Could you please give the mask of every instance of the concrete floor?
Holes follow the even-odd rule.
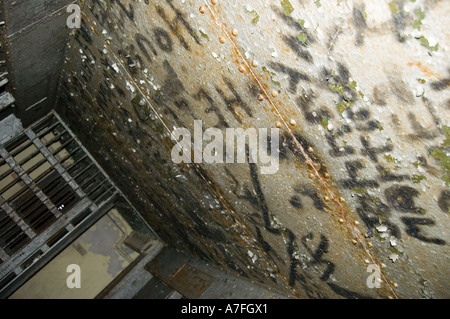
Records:
[[[285,299],[287,296],[231,274],[215,265],[196,258],[190,257],[172,248],[166,248],[144,267],[153,275],[153,279],[140,290],[133,298],[142,299],[163,298],[172,298],[174,290],[181,297],[192,299]]]
[[[123,244],[125,240],[133,230],[114,208],[63,251],[13,294],[10,298],[15,299],[31,298],[48,299],[90,299],[96,296],[134,260],[140,255]],[[81,288],[68,289],[66,281],[71,274],[66,271],[69,264],[78,264],[81,269]]]

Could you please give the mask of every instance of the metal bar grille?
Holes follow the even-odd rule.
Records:
[[[104,207],[109,206],[119,192],[107,176],[95,162],[68,128],[56,114],[53,112],[26,130],[17,126],[18,120],[9,118],[0,122],[0,127],[8,126],[15,129],[12,133],[8,131],[8,136],[0,140],[0,297],[12,292],[12,286],[24,281],[24,276],[31,276],[33,265],[43,264],[42,257],[55,255],[54,249],[61,249],[61,242],[79,231],[94,219],[90,217],[105,213]]]

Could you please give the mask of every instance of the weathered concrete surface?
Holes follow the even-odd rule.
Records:
[[[69,32],[66,23],[67,16],[66,11],[67,5],[75,1],[72,0],[40,0],[36,1],[14,0],[2,0],[0,4],[2,11],[4,23],[1,35],[6,46],[6,59],[9,72],[10,90],[16,99],[17,112],[25,126],[37,120],[50,111],[56,102],[56,90],[64,58],[64,51]]]
[[[83,27],[71,36],[58,110],[71,125],[88,148],[164,240],[170,244],[217,262],[242,275],[296,297],[325,298],[449,298],[450,273],[449,252],[449,110],[450,104],[448,55],[450,32],[446,26],[450,11],[446,1],[271,1],[244,3],[240,1],[174,1],[88,0],[83,3]],[[281,125],[283,140],[280,149],[280,170],[274,175],[260,175],[257,164],[174,164],[170,157],[173,144],[169,135],[174,127],[187,127],[192,133],[194,119],[202,119],[204,127],[271,128]],[[372,290],[367,285],[367,268],[371,263],[381,266],[381,288]]]

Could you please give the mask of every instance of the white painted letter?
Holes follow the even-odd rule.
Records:
[[[69,275],[66,281],[66,284],[69,289],[77,288],[81,288],[81,270],[80,266],[75,264],[72,264],[67,266],[66,272],[71,273],[73,274]]]

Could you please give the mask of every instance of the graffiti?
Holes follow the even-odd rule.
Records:
[[[128,5],[128,9],[123,5],[121,0],[113,0],[111,1],[114,5],[116,2],[122,11],[130,21],[134,22],[134,20],[135,14],[133,5],[130,2]]]
[[[176,17],[173,19],[168,18],[166,13],[161,7],[157,6],[156,10],[159,16],[163,19],[166,24],[170,29],[176,36],[182,45],[186,50],[190,51],[190,47],[185,39],[184,35],[180,31],[180,24],[186,29],[190,36],[194,39],[197,44],[200,44],[199,38],[192,28],[190,24],[186,20],[183,13],[180,11],[173,5],[172,0],[167,0],[167,2],[170,6],[174,12]]]
[[[356,34],[355,44],[358,48],[364,45],[364,33],[367,28],[367,24],[364,15],[365,9],[363,4],[362,6],[353,8],[353,21],[357,29],[357,34]]]
[[[305,74],[301,73],[294,69],[277,62],[278,63],[270,63],[270,68],[274,70],[276,72],[281,72],[287,74],[289,77],[289,91],[295,94],[300,80],[306,81],[310,81],[309,77]]]
[[[422,241],[439,245],[445,245],[446,243],[445,241],[439,238],[430,238],[423,235],[421,233],[419,226],[424,226],[433,225],[436,223],[435,222],[427,218],[406,217],[402,217],[401,219],[406,226],[406,233],[409,235]]]
[[[445,213],[449,213],[450,211],[450,190],[442,190],[438,202],[439,208]]]
[[[243,109],[248,116],[252,117],[252,113],[250,109],[246,103],[244,103],[242,99],[231,80],[225,77],[223,79],[230,92],[234,95],[231,97],[227,97],[224,91],[220,87],[216,86],[216,90],[221,97],[227,108],[233,115],[238,122],[242,124],[242,120],[239,116],[238,112],[236,111],[236,107]]]
[[[294,189],[296,193],[297,193],[310,198],[312,201],[315,208],[320,211],[325,211],[325,203],[322,197],[320,197],[316,190],[313,188],[300,185]],[[298,195],[294,195],[291,200],[291,204],[295,207],[302,208],[302,204],[299,196]]]
[[[267,206],[264,194],[259,179],[256,167],[256,164],[249,163],[249,168],[253,186],[257,196],[257,202],[255,203],[261,211],[264,223],[264,229],[270,233],[275,235],[287,237],[286,250],[290,257],[289,276],[289,285],[294,286],[298,280],[305,284],[305,277],[297,272],[300,261],[297,255],[296,237],[292,230],[286,227],[277,227],[273,226],[270,216],[270,212]],[[321,281],[328,281],[335,270],[335,265],[330,261],[322,257],[328,252],[329,242],[326,236],[322,234],[320,236],[320,243],[314,252],[306,243],[314,238],[314,234],[310,232],[301,238],[302,245],[313,259],[306,264],[313,265],[325,265],[325,269],[320,277]],[[327,283],[333,291],[339,295],[349,298],[367,298],[355,292],[347,290],[333,283]],[[323,203],[317,199],[315,192],[310,189],[300,189],[301,192],[311,197],[315,203],[316,209],[323,210]],[[311,292],[310,287],[302,285],[305,290]]]
[[[105,5],[97,1],[90,1],[89,11],[103,29],[116,30],[112,21],[126,21],[116,26],[117,31],[130,36],[111,39],[111,54],[92,48],[96,36],[84,23],[74,36],[78,47],[86,58],[74,80],[80,88],[79,96],[90,99],[82,86],[95,97],[97,109],[112,125],[119,136],[138,152],[135,158],[130,159],[133,163],[141,160],[148,171],[162,170],[169,177],[170,169],[197,182],[204,193],[185,203],[171,203],[190,196],[186,185],[169,187],[162,174],[150,179],[155,192],[140,190],[142,196],[158,203],[157,209],[178,229],[190,224],[193,234],[181,230],[176,239],[189,238],[189,248],[209,259],[219,258],[231,268],[246,276],[250,273],[246,268],[243,257],[233,260],[242,247],[229,248],[227,228],[207,216],[212,210],[188,210],[194,207],[205,207],[209,202],[200,200],[205,193],[217,198],[226,193],[225,200],[244,223],[251,224],[256,242],[278,272],[281,268],[287,275],[288,286],[302,289],[309,295],[326,297],[334,293],[347,298],[364,298],[368,296],[353,291],[332,276],[343,266],[330,253],[335,245],[328,233],[276,222],[276,216],[286,207],[302,218],[312,210],[321,221],[329,220],[330,211],[335,213],[336,207],[325,201],[322,186],[302,179],[309,168],[309,161],[314,162],[320,177],[329,175],[327,164],[333,163],[333,186],[344,194],[353,196],[355,205],[348,214],[358,217],[363,231],[372,239],[381,223],[387,227],[387,232],[398,239],[406,238],[439,247],[448,243],[433,231],[441,225],[425,210],[432,205],[444,213],[449,213],[449,191],[440,189],[431,205],[421,187],[412,181],[410,170],[398,166],[393,156],[402,150],[383,131],[380,121],[380,114],[368,106],[346,63],[337,58],[325,66],[313,60],[314,45],[321,45],[316,33],[273,5],[272,10],[285,28],[279,36],[281,46],[291,51],[298,64],[272,59],[257,62],[268,67],[262,71],[278,75],[277,91],[288,94],[289,100],[273,99],[273,105],[303,125],[282,130],[280,146],[280,174],[286,174],[285,183],[258,176],[258,165],[249,162],[238,175],[224,166],[212,171],[209,167],[183,166],[169,168],[164,151],[169,155],[172,145],[166,128],[187,127],[196,120],[202,120],[205,125],[224,131],[228,128],[256,123],[262,113],[261,126],[268,128],[279,120],[278,115],[265,109],[255,100],[263,88],[245,74],[237,81],[233,74],[225,72],[214,75],[211,84],[204,81],[192,84],[192,73],[178,61],[178,52],[190,56],[205,49],[197,34],[196,26],[183,6],[171,0],[157,2],[111,1],[112,10],[108,11]],[[407,111],[402,114],[387,115],[410,140],[418,139],[426,143],[435,141],[442,132],[422,125],[419,117]],[[394,100],[405,105],[414,103],[414,99],[406,93],[401,80],[391,80],[385,88],[375,85],[372,105],[381,108]],[[361,48],[368,39],[363,34],[368,27],[363,14],[365,9],[363,5],[352,8],[350,16],[357,29],[350,40]],[[148,8],[154,20],[140,21],[138,8]],[[446,80],[430,82],[432,90],[443,91],[448,86]],[[205,250],[195,248],[195,238],[205,238]],[[423,157],[421,168],[431,171],[436,168]],[[285,202],[274,203],[269,196],[274,196],[278,190]],[[324,103],[323,96],[332,97],[335,105]],[[141,26],[127,31],[123,23]],[[127,90],[124,78],[133,85],[134,91]],[[308,271],[309,267],[320,269],[318,275]],[[307,39],[301,42],[297,36],[300,31]],[[324,291],[315,286],[318,282],[326,286]],[[228,180],[229,184],[220,185],[220,179]],[[273,181],[281,185],[279,190],[272,185]],[[114,64],[120,65],[120,72],[115,71]],[[171,206],[180,216],[168,211]],[[279,278],[270,277],[271,281],[279,283]],[[305,67],[317,67],[314,73]],[[294,168],[303,171],[296,176]],[[157,75],[154,80],[147,73]],[[125,150],[120,156],[127,158]],[[326,33],[332,37],[338,34]],[[88,87],[94,82],[95,88]]]
[[[331,262],[321,258],[328,252],[329,242],[327,238],[322,234],[321,234],[320,238],[320,242],[317,248],[314,252],[309,248],[307,242],[313,239],[313,233],[310,232],[305,236],[301,239],[303,245],[308,252],[312,256],[313,260],[309,263],[312,265],[321,264],[327,265],[320,278],[322,281],[326,281],[329,279],[335,268],[335,265]]]

